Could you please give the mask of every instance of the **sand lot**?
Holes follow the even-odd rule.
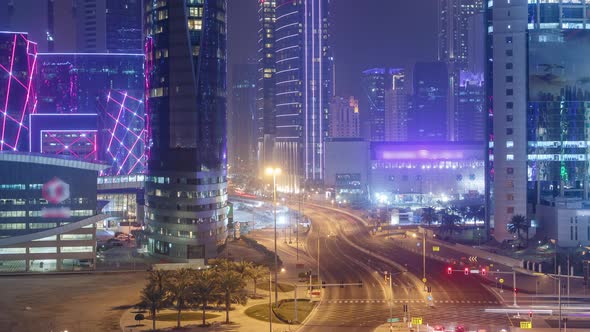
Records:
[[[140,289],[145,285],[146,271],[137,273],[117,274],[47,275],[0,277],[0,331],[7,332],[52,331],[56,332],[66,331],[70,332],[87,331],[119,331],[119,319],[123,312],[130,306],[138,302]]]

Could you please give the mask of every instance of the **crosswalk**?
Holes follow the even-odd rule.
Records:
[[[400,299],[394,300],[394,305],[390,310],[389,301],[385,299],[324,299],[321,303],[316,314],[310,324],[317,327],[331,328],[335,327],[344,328],[364,328],[375,327],[385,323],[390,315],[388,311],[392,310],[392,317],[402,318],[407,314],[411,317],[421,317],[426,324],[441,324],[445,326],[452,326],[460,324],[471,329],[484,329],[493,331],[511,326],[505,314],[492,314],[483,312],[487,306],[497,305],[499,303],[492,301],[474,301],[460,300],[447,300],[435,301],[435,307],[428,306],[424,300],[414,299]],[[408,313],[404,313],[402,304],[408,304]]]
[[[390,302],[384,299],[371,300],[363,299],[331,299],[327,300],[324,300],[323,303],[334,304],[385,304]],[[454,300],[434,300],[433,303],[446,304],[478,304],[482,305],[487,304],[494,305],[501,304],[497,301],[488,301]],[[427,303],[423,300],[411,299],[396,299],[392,302],[398,304]]]

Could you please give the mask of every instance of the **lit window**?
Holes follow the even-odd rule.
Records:
[[[61,247],[60,253],[64,253],[85,252],[93,252],[94,249],[93,246],[69,246],[67,247]]]
[[[22,254],[26,253],[26,248],[0,248],[0,255],[5,254]]]
[[[513,161],[514,159],[514,155],[512,154],[507,154],[506,156],[506,160],[509,161]]]
[[[190,19],[189,18],[188,23],[189,30],[201,30],[202,28],[202,20],[198,19]]]
[[[515,142],[510,140],[506,142],[506,147],[509,148],[513,148],[514,144],[514,143]]]
[[[55,247],[33,247],[29,248],[29,253],[57,253],[57,248]]]

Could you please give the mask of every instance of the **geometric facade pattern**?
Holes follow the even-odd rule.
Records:
[[[129,92],[118,90],[111,90],[108,95],[105,110],[101,116],[101,129],[103,132],[103,137],[102,148],[105,154],[104,160],[110,162],[112,167],[102,172],[102,175],[121,175],[143,173],[145,168],[145,123],[144,104],[141,95],[133,96]]]
[[[33,75],[37,61],[37,45],[27,39],[27,34],[11,32],[0,32],[0,151],[9,150],[15,151],[27,149],[28,133],[27,115],[35,112],[36,103],[34,99],[33,88]]]

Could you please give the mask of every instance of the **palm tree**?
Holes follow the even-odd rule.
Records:
[[[159,310],[166,306],[166,293],[164,289],[160,288],[155,284],[150,282],[141,292],[141,306],[146,308],[149,310],[152,320],[153,325],[152,327],[152,331],[156,331],[156,315]]]
[[[221,295],[221,291],[218,284],[218,278],[214,270],[210,270],[196,271],[194,282],[192,286],[192,301],[197,304],[202,306],[202,325],[206,326],[206,309],[209,302],[217,301]]]
[[[257,287],[257,283],[259,280],[263,280],[268,277],[269,273],[269,270],[265,267],[261,265],[256,265],[251,268],[250,273],[250,279],[253,281],[254,285],[254,296],[256,296]]]
[[[245,283],[242,277],[235,269],[232,265],[222,261],[219,265],[216,266],[216,270],[219,278],[219,286],[224,296],[226,315],[226,324],[230,324],[229,316],[229,312],[232,301],[235,301],[240,303],[244,303],[248,300],[244,295],[243,291],[245,286]]]
[[[435,221],[438,219],[436,213],[435,209],[432,207],[427,207],[422,209],[421,222],[425,224],[430,225]]]
[[[234,264],[234,268],[236,272],[238,272],[243,279],[251,279],[251,271],[254,266],[253,263],[243,260],[239,261],[241,262],[235,263]]]
[[[520,215],[514,215],[511,219],[509,224],[507,225],[508,231],[512,234],[517,234],[517,237],[520,241],[521,237],[521,231],[524,231],[526,234],[526,242],[528,246],[528,231],[530,227],[530,223],[528,219],[524,216]]]
[[[177,312],[177,328],[180,328],[181,320],[181,313],[184,308],[186,308],[187,303],[190,299],[191,295],[192,274],[190,270],[186,269],[181,269],[175,271],[171,274],[169,279],[166,283],[166,289],[169,293],[170,299],[173,305]]]
[[[458,230],[458,226],[456,225],[460,222],[461,218],[458,215],[444,211],[441,214],[441,230],[444,232],[448,232],[452,236],[453,232]]]
[[[152,270],[149,275],[148,278],[148,283],[162,290],[164,289],[165,283],[169,274],[169,271],[163,270]]]

